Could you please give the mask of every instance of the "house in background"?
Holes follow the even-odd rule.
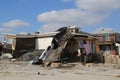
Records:
[[[102,52],[106,54],[120,55],[120,33],[116,32],[113,30],[109,28],[101,28],[97,30],[93,33],[94,37],[96,37],[97,38],[96,43],[96,52],[101,53]]]

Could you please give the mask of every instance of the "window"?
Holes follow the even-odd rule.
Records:
[[[111,45],[99,45],[100,50],[103,50],[103,53],[105,53],[109,54],[111,49]]]
[[[103,36],[103,40],[106,41],[110,41],[110,38],[108,34],[107,34]]]

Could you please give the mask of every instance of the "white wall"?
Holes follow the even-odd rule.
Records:
[[[50,44],[51,46],[51,44],[53,37],[48,37],[44,38],[40,38],[36,39],[36,48],[37,50],[46,49]]]
[[[116,43],[116,46],[118,46],[119,56],[120,54],[120,44],[118,43]]]

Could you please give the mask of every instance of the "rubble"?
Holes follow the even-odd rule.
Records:
[[[120,56],[118,55],[106,54],[104,54],[105,63],[118,64],[120,63]]]
[[[55,63],[55,62],[51,64],[50,67],[54,68],[58,68],[61,67],[61,63]]]
[[[14,57],[10,54],[12,53],[6,53],[1,55],[1,59],[12,59]]]
[[[17,61],[29,61],[34,60],[34,61],[39,58],[39,57],[43,51],[39,50],[35,50],[35,51],[28,52],[25,54],[24,54],[17,59]]]

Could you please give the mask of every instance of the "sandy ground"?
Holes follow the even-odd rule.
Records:
[[[14,62],[14,63],[7,60],[0,60],[0,80],[120,80],[120,66],[118,67],[119,66],[115,64],[109,65],[111,64],[87,64],[87,66],[84,66],[79,63],[76,63],[76,66],[69,68],[66,67],[62,68],[57,68],[45,67],[41,67],[38,65],[31,65],[27,63],[29,62]],[[39,72],[40,74],[37,73]]]

